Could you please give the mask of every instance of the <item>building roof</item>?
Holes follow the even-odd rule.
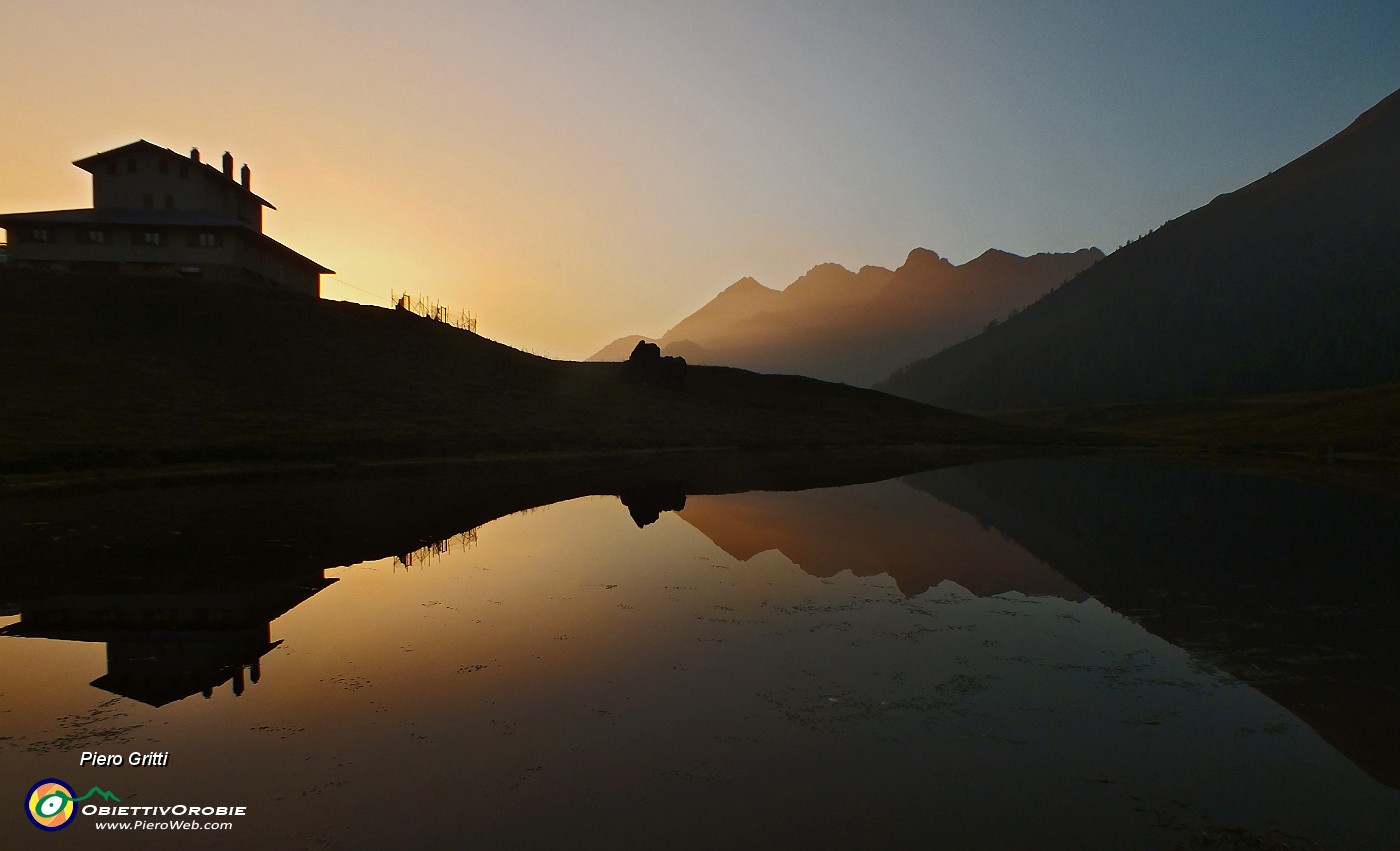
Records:
[[[246,224],[233,217],[200,211],[141,209],[104,209],[82,208],[67,210],[27,212],[0,214],[0,226],[8,221],[43,224],[84,224],[219,227],[234,227],[247,228]]]
[[[268,208],[276,209],[271,203],[252,192],[236,180],[228,177],[218,168],[209,163],[197,162],[178,152],[151,143],[143,139],[126,145],[74,161],[73,165],[95,174],[100,165],[111,159],[123,157],[141,151],[148,151],[179,160],[182,164],[196,167],[196,173],[204,175],[206,179],[216,181],[222,185],[231,185]]]
[[[285,245],[269,237],[265,234],[249,228],[246,230],[262,243],[265,247],[294,261],[310,265],[320,274],[337,274],[332,270],[325,267]]]
[[[259,241],[263,247],[292,261],[313,266],[321,274],[335,274],[334,271],[319,264],[243,222],[234,218],[198,211],[131,209],[83,209],[0,214],[0,226],[8,228],[22,224],[47,225],[106,225],[136,227],[181,227],[211,229],[236,229]]]

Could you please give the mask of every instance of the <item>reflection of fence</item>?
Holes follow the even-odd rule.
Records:
[[[391,301],[397,310],[403,310],[450,325],[454,327],[475,333],[477,329],[477,317],[462,309],[454,317],[451,308],[436,301],[419,295],[416,299],[407,293],[398,294],[391,291]]]
[[[398,564],[407,568],[415,565],[426,566],[452,553],[454,549],[459,549],[463,552],[477,545],[477,529],[472,529],[451,538],[433,543],[414,551],[393,557]]]

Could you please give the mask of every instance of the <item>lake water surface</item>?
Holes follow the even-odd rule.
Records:
[[[844,487],[699,495],[629,509],[615,496],[584,496],[507,515],[416,550],[351,564],[307,564],[266,573],[201,575],[197,540],[183,574],[125,562],[103,581],[102,546],[94,546],[82,583],[33,578],[46,565],[6,566],[0,597],[0,789],[4,847],[533,848],[1400,848],[1395,554],[1400,553],[1395,504],[1289,482],[1132,462],[1072,459],[981,464]],[[80,795],[96,785],[131,805],[236,805],[248,808],[228,832],[98,831],[94,814],[45,835],[22,816],[25,791],[42,778],[61,778]],[[166,766],[80,766],[81,754],[168,753]],[[44,530],[32,511],[13,523]]]

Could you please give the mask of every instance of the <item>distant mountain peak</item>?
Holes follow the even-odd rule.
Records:
[[[851,284],[855,281],[856,275],[842,265],[834,263],[822,263],[813,267],[787,287],[783,292],[790,298],[828,298],[840,296],[844,292],[848,292]]]
[[[936,251],[922,247],[917,247],[909,252],[905,262],[906,265],[915,262],[940,262],[946,263],[950,262],[943,258]]]
[[[721,293],[726,294],[742,294],[750,292],[764,291],[777,292],[777,291],[763,285],[754,278],[750,276],[745,276],[729,286]]]
[[[950,271],[956,267],[948,260],[932,250],[920,247],[913,250],[909,253],[904,263],[896,272],[901,275],[907,277],[911,275],[922,276]]]

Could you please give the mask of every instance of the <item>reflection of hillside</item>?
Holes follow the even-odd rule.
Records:
[[[1011,538],[1108,605],[1138,619],[1146,628],[1218,665],[1282,703],[1379,780],[1400,787],[1400,733],[1392,722],[1400,706],[1400,573],[1394,569],[1400,548],[1400,506],[1363,495],[1209,469],[1092,459],[1052,461],[1010,461],[928,472],[905,479],[912,485],[966,511]]]
[[[514,512],[588,495],[625,495],[639,510],[668,510],[683,494],[735,492],[757,488],[782,490],[872,481],[975,459],[977,450],[909,450],[897,448],[871,450],[684,453],[656,453],[620,458],[549,458],[456,464],[435,468],[349,474],[333,469],[299,477],[145,488],[138,492],[32,493],[0,499],[0,604],[50,594],[53,576],[61,574],[71,587],[118,576],[137,578],[153,589],[188,583],[192,574],[230,574],[251,581],[412,553]]]
[[[847,569],[857,576],[890,575],[904,594],[917,595],[948,579],[982,597],[1014,590],[1029,595],[1050,595],[1076,599],[1084,597],[1080,589],[1017,546],[980,526],[971,516],[933,499],[924,498],[894,481],[850,487],[789,492],[755,492],[718,496],[692,496],[679,515],[737,560],[746,560],[763,551],[777,550],[812,576],[831,577]]]
[[[93,686],[158,707],[198,693],[211,698],[213,690],[231,681],[236,696],[261,678],[261,658],[279,643],[270,640],[270,622],[336,581],[317,574],[301,582],[284,581],[244,586],[235,577],[209,587],[161,591],[145,590],[47,596],[21,602],[21,620],[0,630],[0,636],[39,638],[106,643],[108,673],[92,682]]]
[[[323,569],[393,556],[402,564],[421,564],[450,547],[453,539],[468,547],[475,539],[475,528],[503,515],[585,495],[621,494],[639,525],[685,503],[685,494],[762,488],[799,488],[875,480],[966,459],[967,455],[893,449],[862,453],[780,452],[655,454],[633,459],[554,459],[457,465],[438,470],[349,475],[336,471],[294,478],[232,482],[216,486],[170,485],[133,492],[37,493],[0,501],[0,610],[23,619],[0,630],[0,636],[106,642],[109,672],[92,685],[157,706],[231,684],[236,694],[261,677],[261,658],[272,649],[270,622],[327,586]]]

